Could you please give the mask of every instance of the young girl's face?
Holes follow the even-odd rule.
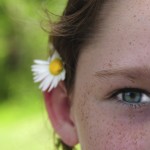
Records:
[[[103,13],[105,19],[102,26],[97,23],[96,28],[96,32],[91,40],[83,49],[79,58],[77,67],[77,71],[72,99],[73,102],[71,110],[77,131],[82,150],[150,150],[150,93],[150,18],[150,0],[116,0],[106,4]]]

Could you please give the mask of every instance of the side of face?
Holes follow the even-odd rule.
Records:
[[[132,105],[119,100],[111,95],[115,91],[119,89],[130,88],[142,89],[142,90],[150,92],[150,25],[150,0],[125,0],[123,1],[116,1],[112,4],[106,6],[106,11],[110,11],[113,5],[113,9],[106,18],[103,29],[97,29],[98,31],[88,44],[84,48],[79,58],[75,83],[72,99],[71,115],[76,128],[80,144],[81,144],[82,150],[150,150],[150,142],[147,140],[150,139],[150,103],[142,104],[136,104]]]

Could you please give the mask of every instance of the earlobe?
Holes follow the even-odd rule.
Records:
[[[76,129],[73,122],[70,117],[70,107],[71,107],[69,102],[70,102],[65,86],[63,82],[60,82],[57,87],[53,89],[50,93],[48,92],[44,92],[45,101],[49,117],[54,128],[56,132],[61,138],[64,143],[70,146],[73,146],[77,144],[78,142],[77,134]]]

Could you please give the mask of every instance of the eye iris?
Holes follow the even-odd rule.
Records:
[[[142,94],[139,92],[127,92],[123,93],[123,100],[130,103],[137,103],[141,102]]]

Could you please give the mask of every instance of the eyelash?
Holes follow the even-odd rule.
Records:
[[[118,94],[122,94],[126,92],[138,92],[146,95],[150,97],[150,92],[147,91],[143,89],[130,87],[125,87],[125,88],[114,90],[114,91],[110,93],[108,98],[113,100],[117,100],[115,101],[117,102],[124,105],[129,106],[136,109],[137,108],[141,107],[145,105],[145,103],[132,103],[126,102],[122,100],[120,100],[116,98]]]

